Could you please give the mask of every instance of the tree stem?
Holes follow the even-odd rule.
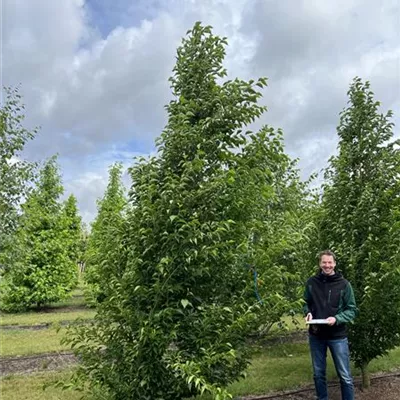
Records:
[[[370,374],[368,368],[369,362],[364,362],[361,367],[362,379],[362,388],[363,390],[367,390],[370,386]]]

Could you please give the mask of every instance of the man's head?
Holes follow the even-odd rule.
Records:
[[[319,253],[319,265],[322,271],[325,275],[331,275],[335,274],[336,260],[335,256],[333,252],[329,250],[325,250]]]

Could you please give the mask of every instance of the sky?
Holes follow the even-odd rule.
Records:
[[[37,137],[26,146],[23,156],[30,160],[43,160],[58,153],[66,197],[72,193],[76,196],[82,217],[88,224],[96,215],[96,200],[103,196],[107,183],[109,166],[118,160],[126,168],[133,165],[135,156],[155,154],[155,141],[168,121],[164,107],[172,98],[168,80],[172,73],[177,49],[186,33],[197,20],[212,27],[215,34],[228,37],[227,55],[224,64],[228,71],[228,78],[255,79],[262,76],[268,77],[268,86],[263,92],[262,103],[269,108],[254,128],[267,124],[283,130],[286,152],[298,160],[303,179],[325,167],[328,159],[337,152],[337,127],[340,111],[346,106],[348,87],[355,75],[370,81],[376,99],[382,102],[382,112],[393,109],[396,138],[400,132],[400,0],[93,0],[0,0],[1,31],[0,46],[1,86],[19,86],[26,108],[25,128],[41,127]]]

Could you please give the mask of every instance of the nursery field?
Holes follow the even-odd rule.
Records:
[[[5,400],[72,400],[79,399],[82,393],[71,390],[65,391],[50,385],[59,380],[67,380],[76,362],[71,350],[59,343],[65,332],[66,325],[93,318],[95,311],[85,306],[82,294],[77,290],[71,299],[63,304],[56,304],[38,312],[33,311],[19,314],[0,313],[1,356],[0,361],[2,379],[1,386],[1,398]],[[247,372],[247,378],[231,385],[230,389],[236,399],[247,398],[295,400],[300,399],[313,399],[312,375],[305,330],[300,316],[295,324],[289,318],[285,318],[285,329],[273,326],[268,336],[260,340],[254,340],[251,344],[253,352],[252,363]],[[357,388],[356,399],[400,399],[400,349],[395,349],[386,356],[372,362],[371,369],[373,376],[372,386],[369,392],[362,392]],[[329,360],[328,373],[332,399],[340,399],[340,392],[331,360]],[[360,372],[355,370],[357,387]],[[210,400],[206,395],[196,399]]]
[[[25,111],[22,88],[6,83],[0,109],[0,400],[108,400],[112,399],[191,400],[263,399],[314,400],[313,376],[306,325],[300,310],[312,315],[318,337],[342,337],[346,323],[350,328],[350,352],[357,400],[400,400],[400,141],[391,107],[399,102],[388,91],[380,102],[362,73],[375,82],[385,75],[383,68],[365,68],[365,60],[393,63],[393,57],[369,57],[385,40],[365,41],[365,35],[350,35],[345,28],[339,32],[357,56],[332,70],[332,46],[339,50],[341,41],[326,40],[313,51],[301,35],[293,42],[278,32],[246,30],[246,21],[262,19],[260,6],[254,14],[246,4],[226,13],[226,7],[199,7],[183,10],[185,24],[197,14],[199,18],[177,46],[174,67],[170,64],[178,33],[156,28],[158,23],[170,22],[168,6],[153,12],[137,30],[119,23],[117,31],[103,32],[103,19],[86,3],[74,14],[72,29],[75,44],[59,54],[69,55],[45,68],[55,89],[51,93],[35,77],[32,110]],[[391,16],[394,8],[380,6],[379,12],[364,14],[350,8],[332,7],[317,18],[312,6],[308,27],[337,28],[336,19],[353,26],[353,16]],[[152,64],[117,77],[122,63],[95,70],[111,54]],[[220,22],[208,13],[211,8],[230,16],[217,30],[231,34],[239,28],[230,51],[228,37],[219,36],[202,19]],[[329,355],[327,375],[331,400],[340,400],[340,387]],[[63,90],[78,102],[71,107],[65,96],[58,96],[55,77],[66,73],[73,90]],[[328,49],[323,68],[301,56],[324,48]],[[46,140],[30,145],[39,132],[41,125],[51,147],[44,153],[39,151]],[[285,43],[302,68],[269,50],[284,51]],[[166,66],[173,68],[168,79],[169,95],[164,90],[152,92],[166,76]],[[156,59],[150,54],[159,36],[167,41]],[[80,378],[93,380],[78,391],[72,377],[78,369]],[[45,29],[24,29],[38,44]],[[319,71],[320,90],[312,92],[314,71]],[[84,290],[88,302],[99,302],[99,314],[85,302]],[[342,343],[329,346],[344,358]],[[345,93],[339,94],[350,74],[355,73]],[[394,74],[388,73],[388,89],[393,89]],[[296,22],[307,26],[307,16],[295,18]],[[340,18],[331,18],[334,8],[340,9]],[[287,11],[280,6],[277,21]],[[281,57],[291,67],[278,66]],[[272,76],[248,76],[262,71]],[[88,104],[102,98],[115,101]],[[295,80],[290,74],[298,69],[301,73]],[[265,58],[269,66],[258,69]],[[77,327],[74,337],[65,337]],[[104,180],[108,161],[108,182]],[[181,23],[167,25],[179,29]]]

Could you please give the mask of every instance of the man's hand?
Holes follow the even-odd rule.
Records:
[[[328,317],[327,320],[327,322],[329,326],[333,326],[336,322],[336,318],[334,317]]]
[[[307,322],[312,320],[313,318],[312,314],[310,313],[308,313],[305,318],[306,323]]]

